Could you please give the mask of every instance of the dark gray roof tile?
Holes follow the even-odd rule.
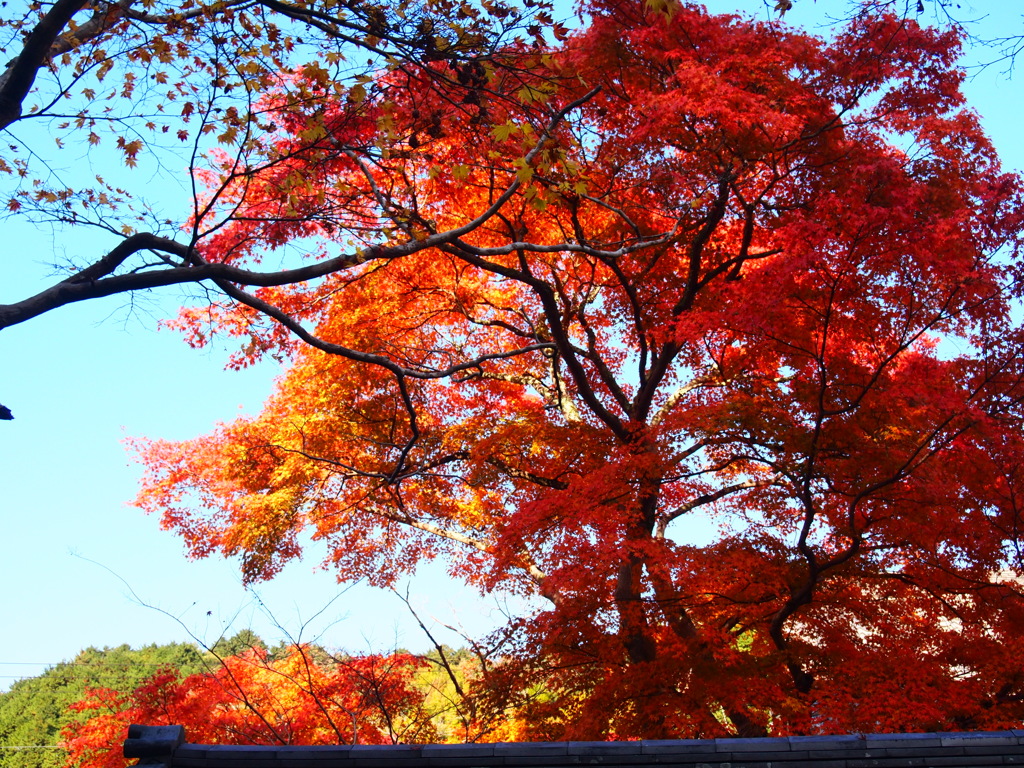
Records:
[[[715,738],[716,749],[720,752],[766,752],[789,751],[791,747],[788,739],[784,738]]]
[[[806,749],[825,750],[865,749],[866,739],[863,735],[814,735],[812,736],[792,736],[786,738],[794,748]]]

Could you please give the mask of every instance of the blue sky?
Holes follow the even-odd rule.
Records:
[[[156,330],[157,320],[173,312],[177,298],[172,290],[128,312],[123,296],[72,306],[0,332],[0,401],[14,410],[15,421],[0,424],[0,582],[4,586],[0,603],[0,691],[18,677],[33,675],[86,647],[190,640],[190,634],[212,644],[221,633],[251,627],[272,642],[286,636],[274,621],[294,635],[308,621],[302,637],[352,652],[401,646],[423,649],[427,643],[398,598],[359,585],[342,594],[330,573],[317,570],[319,558],[315,552],[258,590],[263,605],[242,588],[233,564],[219,560],[187,562],[179,541],[130,505],[138,474],[121,442],[129,435],[188,439],[241,412],[254,413],[269,392],[277,371],[271,364],[240,372],[223,372],[224,351],[192,351],[173,332]],[[1019,136],[1023,113],[1017,105],[1020,82],[993,66],[971,80],[966,90],[1010,168],[1024,168]],[[423,615],[461,624],[474,635],[501,619],[494,599],[482,599],[450,581],[439,564],[428,569],[410,585],[410,597]],[[4,284],[0,286],[0,303],[24,298],[47,284],[50,237],[24,226],[5,222]],[[800,0],[789,18],[795,22],[820,12],[830,0]],[[763,1],[709,3],[713,12],[745,7],[765,17]],[[1015,1],[986,7],[1017,25],[1019,12]]]

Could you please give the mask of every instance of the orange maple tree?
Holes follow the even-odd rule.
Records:
[[[66,728],[63,736],[69,764],[83,768],[120,768],[125,764],[120,750],[129,724],[140,723],[155,725],[186,725],[189,740],[198,743],[237,744],[380,744],[427,741],[437,738],[424,705],[426,691],[413,684],[413,676],[425,663],[405,653],[327,659],[307,646],[292,646],[287,652],[271,656],[261,647],[223,658],[209,672],[181,677],[176,669],[162,669],[135,690],[123,692],[94,687],[72,708],[86,716]]]

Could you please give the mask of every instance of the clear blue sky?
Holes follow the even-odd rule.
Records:
[[[0,400],[14,411],[16,420],[0,424],[0,581],[1,585],[0,688],[74,655],[83,647],[189,640],[189,632],[212,644],[221,633],[251,627],[273,643],[284,636],[240,584],[233,564],[222,561],[187,562],[179,541],[126,503],[133,497],[138,473],[121,444],[126,435],[188,439],[243,411],[254,413],[269,392],[276,369],[266,366],[243,372],[224,372],[222,351],[192,351],[174,333],[155,330],[157,320],[173,311],[176,295],[170,293],[129,313],[123,297],[68,307],[0,333]],[[424,649],[426,642],[397,597],[358,586],[347,591],[305,629],[303,637],[353,652],[402,646]],[[293,634],[340,593],[330,573],[315,570],[320,560],[314,552],[258,592],[281,626]],[[1021,79],[1009,80],[997,66],[984,71],[967,85],[971,100],[1001,150],[1007,168],[1024,168],[1019,136],[1024,114],[1018,106]],[[494,604],[452,584],[438,564],[411,585],[411,597],[424,616],[462,623],[471,634],[490,626]],[[50,237],[5,222],[4,284],[0,286],[0,303],[24,298],[46,284]],[[799,0],[789,19],[798,23],[839,0]],[[988,10],[1021,29],[1017,0],[987,3]],[[745,7],[765,17],[767,5],[759,0],[710,2],[713,12]],[[167,613],[140,605],[135,596]]]

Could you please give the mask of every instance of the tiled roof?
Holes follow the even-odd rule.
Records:
[[[140,758],[139,764],[154,768],[156,763],[171,768],[560,768],[564,766],[600,766],[607,768],[642,766],[676,766],[683,768],[971,768],[990,766],[1024,765],[1024,730],[993,732],[969,732],[718,739],[603,742],[495,743],[482,744],[315,746],[246,746],[187,744],[183,726],[132,726],[124,746],[125,758]]]

